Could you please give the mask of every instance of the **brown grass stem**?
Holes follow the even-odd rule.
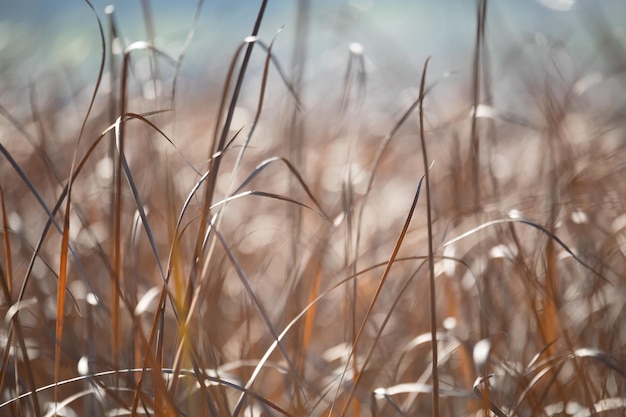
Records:
[[[433,403],[433,417],[439,417],[440,413],[439,396],[438,350],[437,331],[437,315],[436,294],[433,241],[431,197],[430,184],[430,168],[425,138],[424,117],[423,103],[424,99],[426,75],[430,57],[425,61],[420,84],[419,120],[420,140],[423,162],[423,168],[425,172],[426,207],[427,219],[428,245],[429,285],[430,320],[431,334],[432,356],[432,369],[433,391],[432,395]]]

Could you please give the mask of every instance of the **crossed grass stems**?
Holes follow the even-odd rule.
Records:
[[[482,160],[481,137],[494,144],[501,120],[483,117],[478,110],[489,109],[490,83],[485,34],[487,1],[479,1],[473,66],[469,153],[450,169],[454,183],[465,184],[470,192],[445,213],[432,198],[446,186],[428,156],[427,138],[432,144],[439,128],[426,128],[424,105],[437,83],[426,84],[428,61],[423,68],[418,96],[402,113],[370,157],[366,187],[358,192],[353,170],[346,168],[339,203],[303,173],[301,130],[307,108],[301,100],[302,84],[289,80],[272,48],[257,37],[267,2],[262,3],[253,30],[233,55],[223,88],[206,169],[196,169],[158,122],[193,116],[177,111],[176,82],[202,6],[200,1],[181,56],[174,60],[154,46],[154,40],[127,45],[120,61],[110,52],[120,39],[112,8],[107,10],[109,39],[94,10],[101,38],[101,65],[72,155],[67,182],[45,151],[39,154],[62,186],[52,209],[25,166],[1,143],[2,155],[47,218],[35,245],[8,224],[14,189],[0,182],[5,262],[0,270],[5,309],[6,341],[2,356],[3,415],[60,415],[73,405],[92,415],[374,415],[561,415],[625,414],[622,313],[619,294],[623,295],[623,226],[603,227],[623,211],[623,197],[612,201],[611,211],[585,197],[599,181],[623,191],[618,177],[625,167],[610,157],[604,160],[611,168],[599,171],[590,156],[584,169],[576,171],[564,128],[570,96],[560,102],[547,94],[544,134],[547,170],[529,182],[546,187],[550,196],[545,222],[534,221],[516,211],[486,219],[491,202],[503,197],[488,161]],[[367,211],[376,198],[376,183],[397,180],[384,162],[399,134],[408,132],[416,143],[422,169],[415,169],[415,192],[400,227],[388,233],[368,232]],[[172,149],[197,178],[189,190],[177,190],[168,166],[159,200],[145,191],[147,180],[128,164],[128,139],[137,123]],[[238,250],[236,229],[229,226],[227,215],[245,201],[250,220],[262,210],[286,210],[289,254],[246,255]],[[290,156],[270,156],[251,168],[247,156],[263,115],[270,72],[277,74],[288,96]],[[163,62],[175,68],[168,108],[139,113],[131,112],[132,60],[140,51],[148,52],[155,83]],[[367,75],[362,52],[351,50],[341,95],[337,129],[347,124],[349,157],[356,153],[364,108]],[[72,197],[81,191],[79,181],[95,170],[93,158],[104,153],[114,163],[109,187],[98,191],[109,195],[109,207],[100,207],[111,237],[102,243],[91,230],[88,209]],[[263,51],[265,58],[254,119],[248,129],[232,125],[254,48]],[[46,332],[46,314],[34,300],[52,296],[39,279],[32,279],[36,263],[42,261],[57,281],[53,334]],[[118,81],[117,99],[111,93],[107,111],[94,115],[108,53],[112,82]],[[71,237],[74,226],[90,232],[100,274]],[[276,293],[283,284],[268,282],[277,271],[265,257],[279,257],[287,271],[287,293]],[[110,122],[80,156],[81,145],[91,136],[88,124],[92,117]],[[3,117],[38,149],[37,140],[3,107]],[[288,192],[271,192],[272,170],[284,171]],[[240,282],[243,300],[226,294],[230,279]],[[164,207],[165,219],[157,226],[148,206]],[[563,227],[563,212],[584,217]],[[88,290],[79,296],[70,291],[75,280]],[[469,231],[448,239],[449,232],[470,224]],[[22,263],[23,280],[16,279],[15,258]],[[405,127],[417,112],[417,133]],[[570,291],[582,281],[584,298]],[[110,336],[94,346],[98,330]],[[424,216],[415,216],[419,200],[424,202]],[[405,256],[403,247],[422,245]],[[69,339],[82,343],[85,350],[69,345]],[[83,331],[106,321],[105,329]],[[305,236],[317,236],[313,244],[304,244]],[[142,2],[146,16],[151,15],[149,2]],[[574,204],[587,205],[584,211],[571,210]],[[225,325],[234,308],[240,314]],[[73,213],[83,222],[79,227],[72,222]],[[61,244],[48,234],[57,231]],[[96,281],[105,277],[108,290]],[[514,345],[529,337],[527,346]],[[579,224],[590,225],[577,234]],[[567,316],[581,310],[582,317]],[[247,169],[243,182],[236,180]]]

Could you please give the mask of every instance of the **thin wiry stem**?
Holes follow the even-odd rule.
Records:
[[[477,113],[480,99],[481,82],[481,59],[484,46],[485,24],[486,20],[487,0],[478,0],[477,11],[477,23],[472,76],[472,97],[473,105],[471,121],[471,151],[470,158],[472,166],[472,179],[474,190],[474,210],[478,209],[481,197],[479,168],[480,170],[480,141],[478,127]]]
[[[432,350],[433,408],[433,417],[439,417],[439,388],[438,365],[437,325],[434,259],[431,204],[430,182],[429,167],[427,149],[425,142],[424,123],[424,112],[423,107],[425,84],[427,70],[430,57],[425,61],[420,86],[419,117],[420,140],[422,149],[423,161],[423,167],[425,171],[427,219],[428,239],[428,254],[430,293],[429,292],[431,338]]]

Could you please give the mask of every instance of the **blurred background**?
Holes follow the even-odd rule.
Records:
[[[370,0],[269,1],[260,35],[268,43],[282,27],[274,48],[284,66],[289,68],[292,61],[293,45],[302,22],[307,25],[306,53],[307,77],[323,76],[327,71],[343,73],[347,59],[347,46],[354,41],[361,44],[369,61],[368,70],[372,73],[379,71],[386,84],[404,88],[415,85],[425,58],[432,54],[431,73],[441,75],[448,72],[459,75],[464,83],[470,70],[476,29],[476,2],[464,0],[428,1]],[[95,75],[100,55],[96,22],[86,3],[80,0],[40,1],[33,0],[13,1],[3,0],[0,4],[0,71],[3,87],[23,85],[38,78],[41,72],[60,69],[87,77]],[[577,54],[575,62],[589,61],[603,42],[595,37],[626,39],[626,3],[619,0],[537,0],[527,1],[504,0],[489,3],[487,37],[492,55],[505,54],[521,42],[541,42],[540,38],[557,39],[567,44],[569,53]],[[185,73],[212,77],[228,63],[236,46],[251,32],[260,2],[247,0],[204,1],[199,17],[197,32],[183,66]],[[149,30],[144,23],[146,10],[142,5],[148,5],[153,19],[156,46],[177,57],[182,48],[197,6],[196,1],[108,1],[94,0],[92,4],[106,28],[105,7],[113,4],[121,35],[129,42],[147,39]],[[308,11],[303,21],[297,9]],[[599,24],[607,31],[597,34]]]

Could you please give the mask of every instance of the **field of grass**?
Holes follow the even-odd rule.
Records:
[[[186,42],[177,48],[160,49],[149,1],[143,1],[145,39],[122,39],[115,9],[92,10],[93,32],[100,37],[99,46],[87,52],[102,60],[88,80],[68,70],[33,68],[27,52],[4,57],[0,69],[0,416],[8,416],[556,416],[626,416],[626,35],[607,23],[609,17],[582,1],[576,29],[591,47],[583,50],[564,39],[535,34],[511,43],[489,29],[491,2],[477,0],[473,18],[476,28],[466,66],[446,72],[437,55],[424,56],[410,83],[368,54],[367,45],[353,43],[342,50],[340,71],[315,78],[306,47],[316,34],[306,26],[311,4],[300,0],[292,21],[297,30],[268,39],[258,35],[267,13],[261,0],[256,21],[240,22],[250,33],[209,80],[184,70],[197,22],[191,21]],[[289,60],[276,51],[276,43],[293,44]],[[27,72],[29,88],[12,88],[15,78]]]

